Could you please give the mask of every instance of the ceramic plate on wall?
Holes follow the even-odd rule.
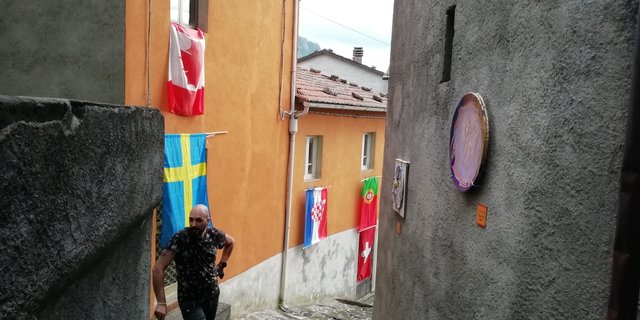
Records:
[[[486,160],[489,138],[489,128],[487,112],[482,97],[476,93],[468,93],[463,96],[458,105],[453,116],[450,134],[450,166],[452,179],[457,189],[461,192],[465,192],[469,190],[480,175],[484,164]]]

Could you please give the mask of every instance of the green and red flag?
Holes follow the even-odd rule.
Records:
[[[361,232],[369,228],[376,226],[377,222],[378,191],[379,181],[379,177],[370,177],[365,180],[362,195],[360,209],[360,230]]]

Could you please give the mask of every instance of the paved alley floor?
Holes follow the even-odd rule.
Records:
[[[304,320],[368,320],[372,318],[373,294],[359,301],[353,301],[337,299],[331,302],[301,307],[290,308],[288,314],[280,310],[265,310],[249,314],[242,317],[232,318],[234,320],[289,320],[293,319]],[[181,320],[180,311],[176,309],[168,315],[167,320]]]
[[[267,310],[253,313],[239,318],[235,318],[235,320],[289,320],[293,319],[316,320],[363,320],[372,318],[372,306],[360,303],[355,304],[347,302],[335,301],[329,303],[312,305],[298,308],[290,308],[289,313],[278,310]]]

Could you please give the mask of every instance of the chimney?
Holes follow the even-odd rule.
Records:
[[[363,50],[363,48],[361,47],[354,47],[353,52],[353,61],[357,62],[361,64],[362,64]]]

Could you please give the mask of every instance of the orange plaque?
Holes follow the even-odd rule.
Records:
[[[476,222],[480,227],[484,228],[486,227],[487,207],[488,206],[479,203],[477,204],[476,217]]]
[[[399,236],[401,233],[401,223],[399,222],[397,222],[396,227],[396,231]]]

